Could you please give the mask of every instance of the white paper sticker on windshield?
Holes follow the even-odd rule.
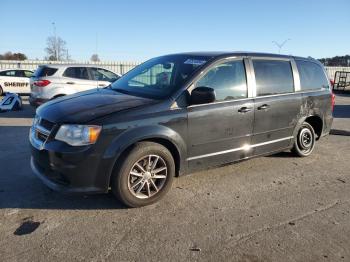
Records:
[[[187,59],[184,63],[185,64],[190,64],[199,66],[200,65],[204,64],[206,61],[204,60],[191,59]]]

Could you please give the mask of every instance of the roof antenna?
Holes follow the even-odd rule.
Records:
[[[272,41],[272,43],[273,43],[278,47],[279,53],[280,54],[281,54],[281,50],[286,43],[292,39],[289,38],[285,40],[285,41],[281,43],[275,42],[277,41]]]

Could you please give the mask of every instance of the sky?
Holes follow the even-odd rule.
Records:
[[[0,0],[0,54],[7,51],[24,53],[31,59],[41,59],[45,56],[46,38],[54,34],[53,21],[56,26],[57,35],[66,41],[71,59],[78,61],[88,61],[92,54],[97,52],[102,61],[143,61],[152,57],[166,54],[191,51],[249,51],[278,53],[278,48],[273,42],[282,43],[288,38],[280,53],[319,58],[350,54],[350,0],[218,0],[175,0],[171,1],[159,0],[115,0]]]

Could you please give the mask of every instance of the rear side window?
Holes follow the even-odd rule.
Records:
[[[301,85],[301,90],[308,90],[325,88],[329,88],[329,87],[328,81],[323,70],[321,66],[315,63],[306,61],[299,61],[297,60],[296,62],[299,73]]]
[[[33,76],[36,77],[43,77],[50,76],[54,75],[57,71],[58,70],[57,68],[53,68],[44,66],[41,66],[34,72]]]
[[[16,77],[24,77],[24,71],[21,70],[17,70],[15,74]]]
[[[66,69],[63,75],[63,76],[67,77],[80,79],[89,80],[89,76],[88,73],[87,68],[83,67],[70,67]]]
[[[253,63],[255,74],[257,92],[257,96],[261,96],[279,94],[294,92],[294,83],[291,64],[289,61],[265,60],[253,60]]]

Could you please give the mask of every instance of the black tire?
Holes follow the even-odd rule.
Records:
[[[116,167],[112,175],[111,186],[113,194],[125,205],[131,207],[139,207],[152,204],[160,200],[170,190],[175,173],[175,164],[172,155],[167,148],[159,144],[152,142],[142,142],[135,144],[131,150],[117,162]],[[137,176],[133,176],[136,172]]]
[[[301,157],[305,157],[309,156],[313,152],[315,145],[316,137],[315,132],[313,128],[309,123],[305,122],[300,126],[300,127],[297,134],[295,138],[294,145],[292,149],[292,152],[296,154],[297,156]]]

